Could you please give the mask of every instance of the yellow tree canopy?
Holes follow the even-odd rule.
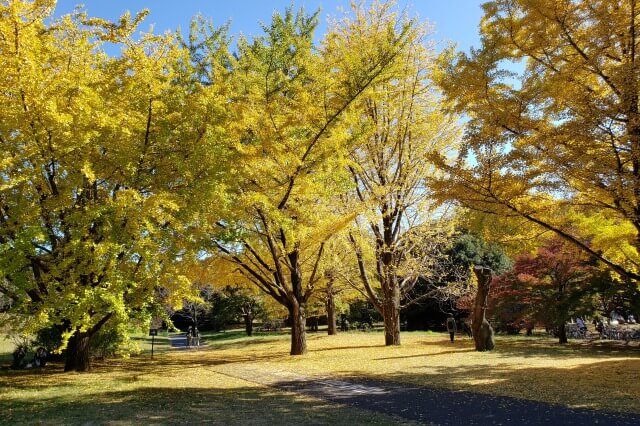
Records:
[[[451,59],[449,70],[440,76],[440,82],[455,110],[468,114],[466,138],[458,163],[452,165],[442,158],[441,165],[451,172],[452,180],[443,181],[443,187],[465,205],[493,214],[519,216],[572,242],[623,276],[640,280],[637,264],[640,259],[640,132],[639,98],[640,76],[637,54],[640,5],[631,0],[578,1],[566,0],[498,0],[485,3],[481,28],[482,46],[468,55],[460,54]],[[596,216],[605,219],[607,233],[614,232],[623,243],[618,254],[599,246],[599,240],[580,234],[580,228],[568,213],[571,209],[584,216]]]
[[[138,41],[129,37],[146,11],[134,18],[125,13],[118,24],[89,18],[80,13],[49,22],[55,1],[8,1],[0,5],[0,200],[0,292],[14,302],[15,311],[29,316],[28,331],[51,323],[63,326],[66,338],[90,337],[108,321],[125,321],[133,315],[146,315],[154,305],[156,289],[163,287],[170,303],[179,303],[190,290],[189,280],[179,271],[177,260],[187,258],[192,251],[189,236],[201,202],[214,191],[220,116],[223,109],[214,95],[216,88],[183,78],[185,69],[193,74],[190,53],[170,35],[142,34]],[[120,56],[110,58],[101,48],[106,41],[121,46]]]
[[[287,9],[284,14],[274,14],[272,24],[264,27],[265,35],[249,40],[241,39],[238,44],[238,55],[232,64],[234,93],[229,131],[232,136],[231,173],[236,180],[229,188],[231,204],[227,218],[217,223],[224,233],[225,242],[219,241],[218,247],[260,288],[288,309],[294,321],[292,337],[292,354],[305,353],[304,322],[306,305],[322,275],[320,269],[325,240],[338,229],[347,225],[354,215],[338,215],[326,201],[345,192],[350,180],[346,168],[347,145],[352,136],[340,124],[365,90],[388,73],[408,39],[409,25],[386,19],[388,9],[375,2],[367,12],[358,14],[355,20],[347,19],[336,22],[319,47],[313,46],[313,32],[317,23],[316,16]]]

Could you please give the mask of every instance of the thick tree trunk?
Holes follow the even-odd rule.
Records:
[[[385,346],[400,345],[400,295],[398,287],[394,286],[385,296],[385,300],[383,302],[383,314],[385,338]]]
[[[566,323],[564,320],[558,323],[558,334],[559,342],[560,344],[564,344],[568,343],[567,335],[566,330]]]
[[[473,268],[478,281],[478,290],[475,301],[472,328],[476,351],[489,351],[494,349],[495,345],[494,336],[494,332],[485,315],[487,309],[490,286],[492,279],[492,273],[491,269],[484,267],[477,266]]]
[[[90,346],[92,335],[85,333],[76,332],[70,339],[66,351],[64,372],[77,371],[82,372],[90,370]]]
[[[305,304],[294,303],[294,306],[289,308],[289,311],[292,323],[291,330],[291,348],[290,355],[302,355],[307,352],[306,335],[306,319]]]
[[[245,327],[245,329],[247,336],[251,337],[252,336],[253,326],[253,316],[248,314],[246,314],[242,317],[244,317]]]
[[[333,335],[337,334],[335,304],[333,289],[333,284],[330,280],[327,287],[326,309],[327,315],[328,331],[328,335]]]
[[[112,317],[113,313],[112,311],[101,318],[88,332],[80,332],[78,328],[69,340],[65,355],[65,372],[72,371],[77,371],[82,372],[90,370],[90,345],[93,337],[106,323]]]

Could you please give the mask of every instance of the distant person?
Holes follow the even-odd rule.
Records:
[[[585,330],[586,332],[587,328],[584,321],[581,317],[577,317],[576,322],[577,325],[579,330],[584,332]]]
[[[463,322],[463,333],[465,333],[468,337],[472,337],[472,333],[471,320],[468,320]]]
[[[526,336],[532,336],[535,325],[536,324],[532,321],[528,322],[527,321],[525,328],[526,326]]]
[[[186,346],[191,346],[192,342],[193,334],[193,327],[191,326],[189,326],[186,335]]]
[[[610,314],[610,324],[613,325],[618,325],[622,323],[624,323],[624,318],[614,310],[612,310]]]
[[[45,349],[43,347],[39,347],[36,351],[35,356],[34,354],[33,365],[36,367],[42,367],[46,366],[47,353]]]
[[[350,325],[350,324],[348,320],[344,314],[341,317],[340,325],[341,331],[345,331],[343,332],[349,331]]]
[[[453,344],[456,330],[456,323],[455,319],[451,316],[447,318],[446,323],[447,330],[450,336],[450,340]]]
[[[636,320],[633,314],[630,314],[628,317],[628,323],[633,324],[637,323],[636,322]]]
[[[199,331],[197,327],[194,327],[192,331],[192,342],[194,346],[199,346],[200,344],[200,336]]]

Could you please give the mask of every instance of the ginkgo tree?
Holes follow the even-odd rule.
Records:
[[[134,16],[125,13],[117,23],[87,17],[82,11],[52,21],[55,0],[31,1],[12,0],[0,3],[0,198],[0,293],[12,302],[12,313],[26,334],[51,324],[62,328],[66,357],[65,370],[89,370],[89,345],[94,335],[106,324],[125,323],[132,317],[148,317],[157,305],[157,289],[164,288],[165,303],[178,304],[192,291],[189,281],[181,272],[178,265],[192,253],[188,237],[199,202],[214,192],[215,163],[219,157],[215,145],[221,131],[216,125],[224,109],[217,103],[216,88],[182,80],[180,73],[190,66],[189,51],[181,46],[172,35],[142,34],[137,41],[131,35],[146,12]],[[102,50],[105,42],[121,47],[121,54],[112,58]]]
[[[444,190],[469,207],[493,214],[520,217],[571,242],[628,280],[640,281],[640,115],[639,110],[640,64],[638,56],[640,4],[633,0],[498,0],[485,3],[481,28],[482,46],[469,55],[459,54],[450,59],[448,72],[441,74],[439,82],[455,110],[468,116],[465,142],[458,162],[451,165],[443,158],[440,165],[451,173],[443,183]],[[607,239],[619,241],[612,249],[598,246],[597,225],[584,235],[575,218],[597,218],[596,223],[606,224]]]
[[[420,278],[430,281],[438,281],[445,272],[442,266],[446,261],[443,247],[448,244],[454,231],[452,211],[440,204],[433,195],[431,184],[441,173],[430,160],[433,152],[445,156],[456,148],[459,132],[456,116],[442,112],[438,94],[430,79],[436,66],[434,46],[428,44],[429,27],[413,24],[410,36],[387,79],[377,81],[360,99],[348,125],[355,141],[351,147],[348,166],[353,183],[349,203],[353,203],[359,213],[350,236],[364,294],[384,318],[385,344],[400,345],[400,310]],[[412,297],[408,303],[416,303],[421,299]]]
[[[305,328],[307,304],[323,274],[321,264],[326,240],[338,229],[347,225],[354,215],[338,215],[327,200],[347,190],[349,179],[345,165],[350,134],[341,123],[365,91],[390,71],[407,43],[410,25],[387,19],[388,10],[375,1],[367,13],[359,12],[355,18],[346,17],[335,22],[319,46],[313,44],[313,33],[317,24],[317,14],[296,13],[289,7],[284,14],[274,14],[271,24],[264,26],[265,34],[251,40],[239,39],[236,61],[232,62],[234,95],[230,107],[229,133],[233,136],[230,172],[236,182],[229,187],[230,213],[216,221],[219,231],[216,236],[217,248],[262,290],[287,309],[292,322],[291,355],[303,354],[307,351]],[[355,5],[357,11],[365,10],[363,5]]]

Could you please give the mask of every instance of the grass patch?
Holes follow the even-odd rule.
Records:
[[[587,344],[583,341],[574,341],[567,345],[558,345],[555,340],[545,337],[497,336],[497,350],[487,353],[479,353],[474,350],[472,338],[459,338],[452,345],[445,333],[406,332],[402,334],[402,347],[386,347],[381,333],[350,332],[332,336],[309,334],[309,354],[301,357],[289,357],[289,336],[275,336],[251,338],[241,337],[220,342],[214,346],[216,353],[199,353],[200,363],[215,362],[218,370],[233,374],[234,369],[246,366],[271,371],[286,370],[310,376],[329,376],[381,379],[458,390],[464,390],[547,402],[575,407],[640,413],[640,383],[632,378],[640,376],[640,352],[637,347],[613,342]]]
[[[63,374],[59,364],[41,371],[0,372],[0,409],[7,424],[62,424],[92,422],[115,424],[145,423],[168,424],[186,423],[255,424],[398,424],[398,419],[276,390],[238,378],[243,371],[291,372],[305,376],[372,378],[536,400],[576,407],[640,413],[640,381],[640,352],[637,347],[597,345],[587,347],[582,341],[562,346],[549,339],[540,337],[528,338],[498,337],[496,351],[489,353],[475,353],[471,339],[463,338],[451,344],[446,334],[403,333],[401,347],[384,347],[382,333],[349,332],[333,336],[309,334],[309,354],[299,357],[289,357],[289,335],[268,335],[249,338],[240,332],[204,334],[209,345],[199,349],[169,350],[167,342],[152,360],[147,353],[130,359],[104,361],[94,364],[93,372],[84,374]],[[148,336],[138,336],[144,343]]]
[[[0,365],[11,364],[12,360],[12,354],[15,349],[15,345],[13,341],[9,339],[4,336],[0,335]]]
[[[46,424],[202,424],[241,425],[249,423],[253,425],[294,424],[365,424],[382,425],[407,424],[392,417],[328,403],[315,399],[273,389],[223,374],[203,365],[195,364],[191,358],[196,352],[182,351],[150,359],[142,357],[96,363],[93,372],[64,374],[58,366],[41,371],[6,372],[0,375],[0,410],[3,414],[3,423],[15,425]],[[199,355],[211,353],[199,350]]]
[[[166,352],[171,348],[170,343],[167,332],[161,332],[153,338],[146,333],[139,332],[131,335],[131,340],[136,343],[142,352],[143,353],[151,353],[152,345],[153,340],[153,350],[155,354]]]

